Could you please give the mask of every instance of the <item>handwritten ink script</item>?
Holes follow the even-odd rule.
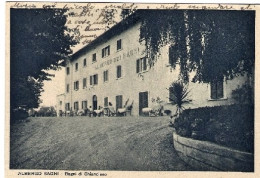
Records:
[[[238,6],[225,4],[213,4],[209,5],[201,4],[177,4],[179,3],[171,4],[149,4],[147,5],[143,4],[127,3],[123,3],[105,4],[102,6],[97,7],[95,3],[63,3],[51,2],[42,4],[33,2],[29,3],[23,2],[15,2],[10,8],[29,8],[27,9],[38,8],[49,9],[60,8],[68,11],[66,12],[67,20],[66,25],[68,28],[68,32],[78,41],[80,46],[88,44],[95,39],[100,35],[122,20],[122,18],[120,15],[123,9],[129,9],[132,13],[139,8],[144,9],[183,9],[222,10],[251,10],[256,6],[248,4]]]

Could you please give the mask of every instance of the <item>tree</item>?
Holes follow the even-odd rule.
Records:
[[[43,80],[50,80],[51,75],[46,72],[49,70],[58,70],[64,63],[67,57],[72,54],[71,46],[75,45],[76,41],[67,32],[68,28],[65,26],[66,20],[65,14],[66,10],[62,9],[11,9],[11,21],[10,55],[11,73],[10,71],[11,89],[11,111],[21,107],[26,109],[31,108],[37,108],[41,102],[39,98],[40,94],[43,90]]]
[[[42,116],[45,117],[43,116],[51,117],[56,116],[56,111],[54,107],[53,106],[47,107],[49,106],[43,106],[41,107],[40,107],[39,111],[37,113],[38,116]]]
[[[142,17],[140,33],[140,41],[145,41],[146,49],[146,55],[149,59],[149,63],[152,67],[160,54],[160,48],[167,44],[171,45],[169,50],[170,64],[174,69],[178,63],[180,67],[180,78],[186,82],[190,80],[194,82],[208,82],[225,77],[231,79],[238,75],[253,75],[255,54],[255,12],[251,11],[238,11],[196,10],[144,10],[139,12]],[[189,72],[193,71],[197,74],[191,80],[189,77]]]

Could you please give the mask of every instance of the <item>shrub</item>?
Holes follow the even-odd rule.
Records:
[[[190,91],[188,91],[188,86],[186,85],[181,81],[176,81],[171,84],[169,89],[170,93],[170,97],[169,99],[171,103],[171,104],[176,105],[176,114],[178,115],[185,109],[183,105],[191,102],[191,100],[187,98],[189,98],[189,95]]]
[[[174,126],[176,133],[182,136],[191,137],[194,131],[201,131],[204,135],[199,139],[209,141],[226,146],[245,151],[249,152],[253,152],[254,148],[254,109],[253,105],[245,104],[236,104],[236,105],[209,107],[193,109],[188,109],[183,112],[175,121]]]
[[[245,84],[232,91],[232,97],[238,102],[236,103],[252,104],[253,104],[254,100],[254,91],[253,91],[254,89],[250,84],[246,83]]]

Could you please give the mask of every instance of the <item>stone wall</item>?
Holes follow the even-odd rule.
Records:
[[[198,170],[211,171],[231,171],[246,172],[250,172],[254,171],[254,155],[250,153],[235,150],[212,143],[205,141],[201,141],[179,136],[175,133],[173,133],[173,142],[175,150],[176,150],[181,158],[188,164]]]

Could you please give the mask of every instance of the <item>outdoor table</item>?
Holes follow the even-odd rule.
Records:
[[[150,108],[146,107],[148,108],[143,108],[142,111],[144,113],[148,113],[149,115],[149,117],[152,110],[152,108]]]
[[[125,117],[126,115],[127,109],[125,108],[118,108],[118,113],[123,114],[124,114]]]
[[[99,116],[102,114],[103,110],[94,110],[95,113]]]

